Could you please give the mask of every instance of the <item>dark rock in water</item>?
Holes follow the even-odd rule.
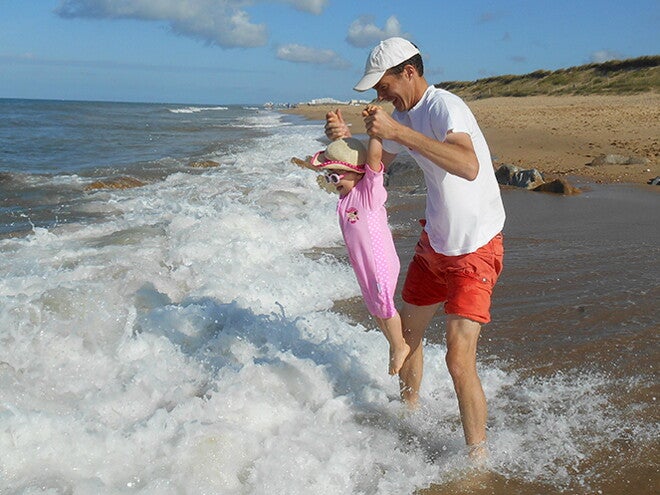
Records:
[[[424,186],[425,182],[423,173],[412,157],[406,153],[400,153],[395,159],[387,168],[386,186],[391,187],[413,187]]]
[[[612,154],[601,154],[592,160],[588,165],[591,166],[614,165],[644,165],[648,163],[648,159],[643,157],[628,156],[624,155]]]
[[[512,186],[530,189],[544,182],[542,173],[536,169],[523,170],[514,165],[507,164],[503,164],[496,170],[495,175],[499,184]]]
[[[119,177],[119,178],[107,180],[108,181],[96,181],[84,187],[86,191],[105,189],[126,189],[136,187],[140,187],[145,185],[145,183],[137,179],[130,177]]]
[[[188,164],[189,167],[196,168],[210,168],[217,167],[221,164],[220,163],[210,160],[207,160],[203,161],[194,161]]]
[[[520,170],[514,173],[511,179],[510,184],[511,185],[528,189],[532,189],[543,183],[544,181],[542,174],[536,169],[532,169],[528,170]]]
[[[3,172],[0,172],[0,184],[9,183],[11,182],[13,178],[12,174]]]
[[[567,195],[571,195],[580,194],[581,190],[571,185],[569,182],[562,178],[559,178],[552,181],[541,184],[533,188],[533,191],[548,192]]]
[[[517,166],[508,164],[503,164],[496,170],[495,175],[497,180],[499,184],[504,185],[511,185],[512,178],[515,173],[519,172],[520,169]]]
[[[579,194],[581,191],[571,185],[563,178],[553,180],[549,182],[545,182],[543,175],[539,170],[535,169],[522,170],[513,165],[506,164],[501,166],[496,170],[495,174],[499,184],[504,185],[508,185],[527,189],[537,191],[549,192],[561,194]]]
[[[652,185],[660,185],[660,176],[656,176],[655,178],[651,179],[647,182],[647,184]]]

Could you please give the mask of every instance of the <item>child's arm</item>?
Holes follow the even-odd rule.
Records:
[[[380,138],[374,137],[370,137],[368,144],[367,153],[367,164],[373,172],[380,173],[382,170],[382,142]]]
[[[382,157],[383,151],[381,139],[370,135],[367,152],[367,164],[374,172],[379,173],[382,169]],[[372,105],[368,105],[363,111],[363,116],[372,115],[379,107]]]

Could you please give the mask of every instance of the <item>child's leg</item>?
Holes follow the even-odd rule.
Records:
[[[392,318],[382,318],[376,317],[380,328],[390,344],[389,361],[389,374],[393,375],[398,373],[410,351],[410,347],[406,342],[403,335],[401,320],[400,316],[397,312]]]

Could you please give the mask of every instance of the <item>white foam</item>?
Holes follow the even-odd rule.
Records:
[[[30,237],[0,241],[0,482],[7,493],[173,493],[401,494],[462,475],[466,459],[452,385],[443,363],[443,346],[428,345],[421,411],[407,416],[399,403],[396,379],[386,375],[387,344],[382,335],[329,310],[335,300],[360,294],[350,267],[332,256],[308,256],[310,249],[341,245],[335,210],[336,198],[318,189],[311,172],[293,167],[288,159],[317,151],[320,128],[287,126],[271,137],[260,139],[258,147],[235,154],[233,164],[198,175],[176,174],[159,184],[95,196],[113,214],[98,223],[35,230]],[[492,468],[508,477],[539,480],[560,488],[571,487],[576,475],[573,469],[597,444],[622,436],[621,414],[607,409],[606,376],[576,370],[576,375],[524,380],[493,359],[481,365],[481,373],[491,409]],[[652,427],[637,434],[653,435]],[[276,125],[269,114],[266,125]]]
[[[282,115],[271,111],[261,111],[252,115],[244,116],[237,119],[233,125],[237,128],[255,129],[265,129],[280,128],[291,125],[291,124],[282,120]]]
[[[228,107],[224,106],[205,107],[187,106],[189,107],[176,108],[168,109],[169,112],[174,113],[181,113],[186,114],[197,113],[207,111],[221,111],[228,110]]]

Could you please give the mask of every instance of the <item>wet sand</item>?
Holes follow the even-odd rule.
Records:
[[[587,178],[593,182],[646,184],[648,180],[660,175],[660,94],[648,93],[637,95],[615,96],[546,96],[489,98],[467,102],[475,115],[489,144],[496,165],[507,163],[527,169],[536,168],[548,176],[578,176]],[[602,153],[646,159],[646,163],[625,165],[618,164],[593,166],[587,165]],[[341,105],[341,110],[346,120],[350,123],[355,134],[365,133],[361,115],[362,106]],[[301,105],[285,112],[298,114],[314,120],[323,120],[326,112],[337,107],[326,105],[310,106]],[[385,103],[384,108],[391,110],[391,105]]]
[[[506,361],[505,370],[519,377],[518,387],[525,387],[526,380],[551,382],[558,376],[573,376],[578,380],[600,372],[608,377],[601,389],[589,392],[608,410],[613,411],[631,431],[660,422],[660,416],[654,404],[659,390],[652,377],[659,358],[658,326],[655,316],[660,284],[653,262],[660,254],[660,233],[655,226],[659,197],[653,186],[629,184],[587,184],[576,179],[585,190],[580,196],[565,196],[532,192],[519,189],[503,189],[503,199],[507,213],[504,270],[493,295],[492,322],[484,326],[478,350],[481,365]],[[579,466],[573,466],[576,479],[586,480],[586,484],[560,487],[530,479],[521,479],[506,471],[466,472],[460,476],[418,491],[415,495],[551,495],[565,493],[588,495],[595,493],[628,494],[654,494],[660,483],[657,468],[660,458],[657,441],[647,438],[632,438],[621,432],[612,432],[612,442],[594,447],[584,446],[585,457]],[[399,293],[419,235],[418,219],[424,215],[425,195],[410,194],[407,187],[390,189],[388,208],[393,232],[402,267],[399,279]],[[367,328],[375,327],[360,298],[337,302],[336,308]],[[498,429],[526,429],[512,418],[511,424],[497,425],[501,398],[488,396],[491,421],[490,433],[496,436]],[[588,436],[597,427],[589,416],[578,417],[566,412],[565,420],[580,435]],[[429,343],[443,343],[445,318],[440,310],[424,335]],[[517,415],[525,421],[527,405],[521,402]],[[337,247],[336,256],[341,257],[344,253]],[[529,463],[538,462],[531,453]],[[558,401],[558,397],[547,397],[550,402]]]

